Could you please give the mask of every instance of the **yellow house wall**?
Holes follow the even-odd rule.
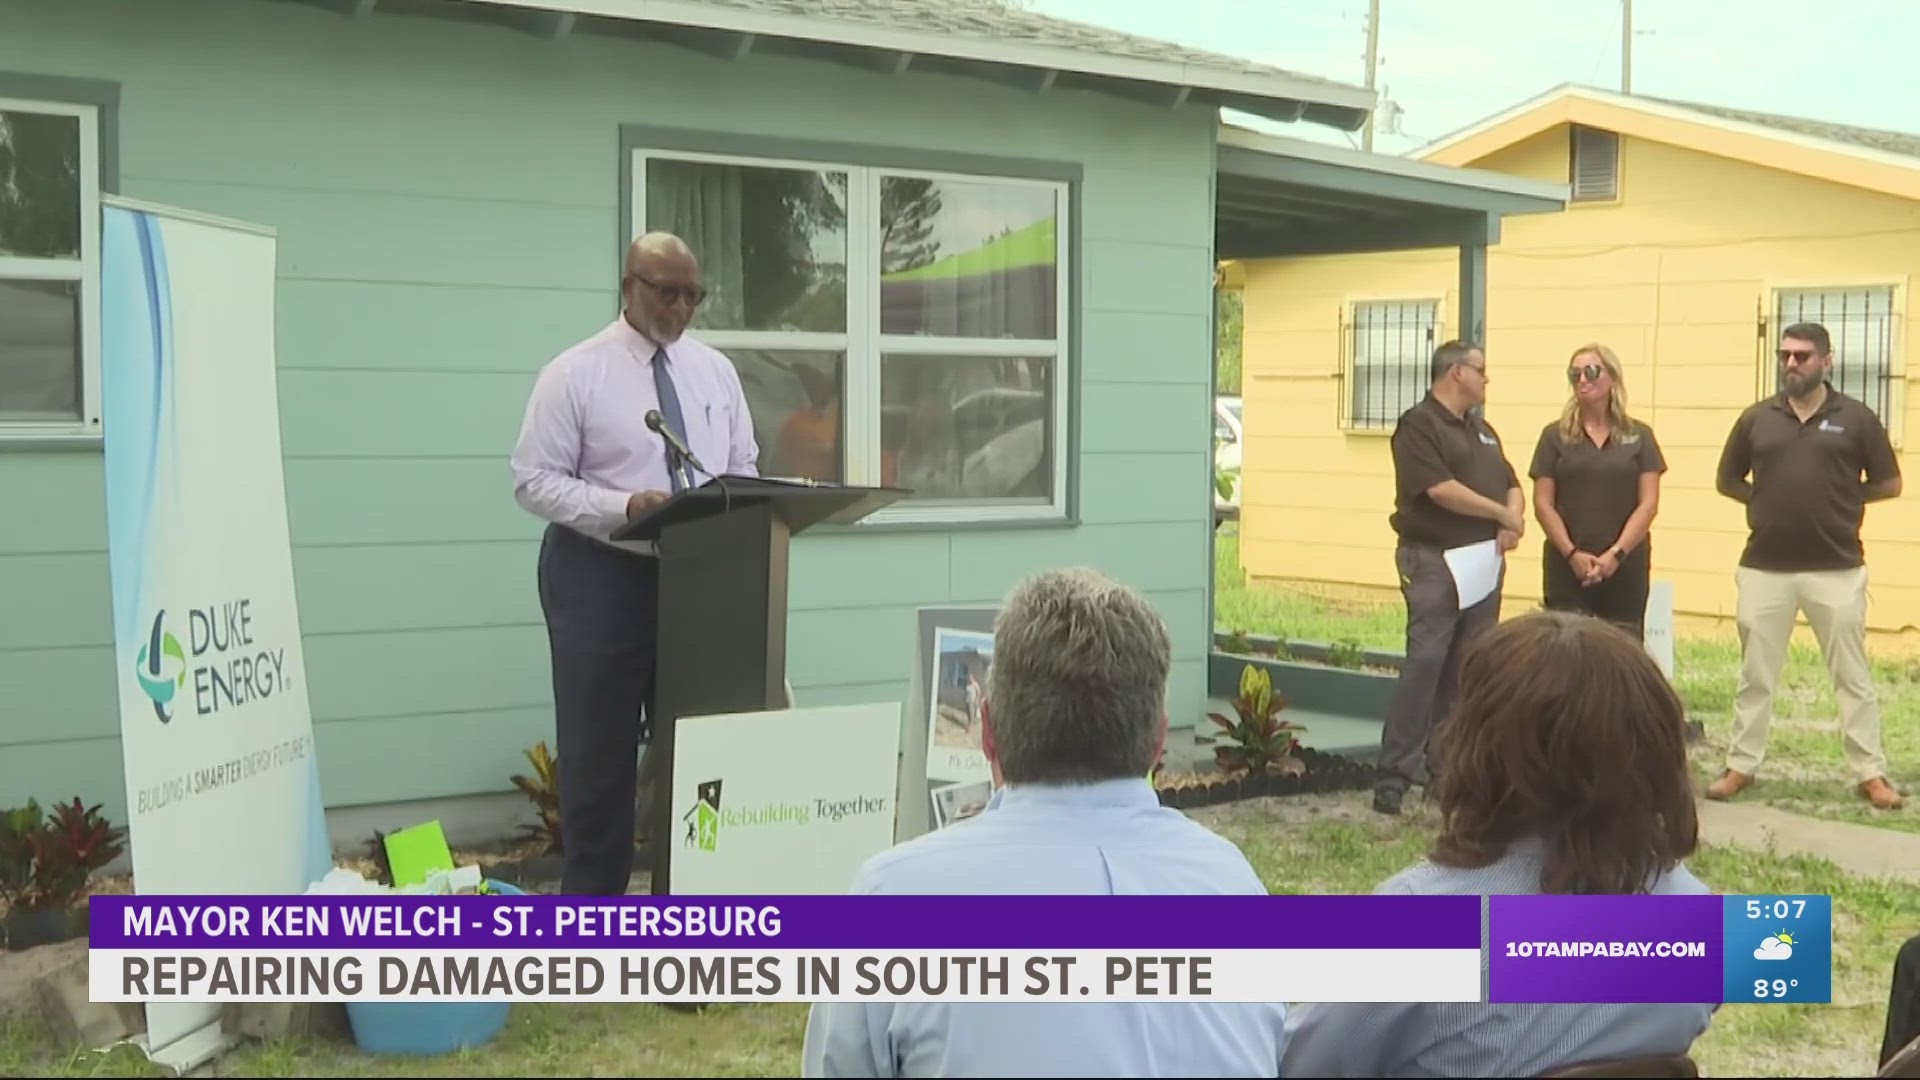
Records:
[[[1895,285],[1893,430],[1905,473],[1920,473],[1906,431],[1920,432],[1907,389],[1908,328],[1917,310],[1912,287],[1920,273],[1920,203],[1760,167],[1663,143],[1622,138],[1619,202],[1508,220],[1488,265],[1489,415],[1532,502],[1526,470],[1541,428],[1557,416],[1566,396],[1565,364],[1574,347],[1596,340],[1612,346],[1624,362],[1631,411],[1653,424],[1670,464],[1653,533],[1656,578],[1673,582],[1678,614],[1730,619],[1736,600],[1732,574],[1746,536],[1743,508],[1715,493],[1713,471],[1727,432],[1741,411],[1769,386],[1772,345],[1756,329],[1774,288]],[[1245,264],[1242,562],[1249,576],[1392,588],[1392,477],[1386,434],[1340,429],[1342,318],[1356,300],[1441,298],[1441,339],[1457,334],[1458,253],[1445,251],[1253,261]],[[1870,625],[1880,632],[1920,627],[1920,484],[1919,476],[1905,498],[1868,508],[1865,536],[1872,579]],[[1568,132],[1560,125],[1471,164],[1511,174],[1565,183]],[[1504,606],[1509,615],[1538,605],[1542,531],[1529,517],[1529,533],[1510,559]]]

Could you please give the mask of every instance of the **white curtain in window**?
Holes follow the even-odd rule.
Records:
[[[700,260],[703,283],[710,294],[697,319],[702,326],[729,328],[744,327],[746,316],[746,287],[742,205],[743,173],[738,167],[673,163],[672,167],[651,169],[647,178],[648,223],[651,229],[672,232],[687,242]]]

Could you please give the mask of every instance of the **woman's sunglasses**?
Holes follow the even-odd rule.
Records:
[[[1568,375],[1569,382],[1576,385],[1582,381],[1597,383],[1605,372],[1604,368],[1597,364],[1588,364],[1569,370]]]

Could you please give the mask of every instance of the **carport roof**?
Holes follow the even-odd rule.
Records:
[[[1219,135],[1216,170],[1216,257],[1229,259],[1487,245],[1498,241],[1500,221],[1507,216],[1560,211],[1568,204],[1568,186],[1482,170],[1447,166],[1262,133],[1228,124]]]

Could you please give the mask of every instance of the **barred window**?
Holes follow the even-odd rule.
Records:
[[[1348,405],[1349,426],[1356,429],[1390,430],[1401,414],[1424,396],[1430,385],[1430,365],[1438,334],[1440,301],[1430,300],[1356,302],[1352,312]]]
[[[1866,403],[1890,428],[1893,423],[1892,411],[1894,290],[1890,285],[1837,289],[1807,289],[1777,290],[1774,297],[1775,321],[1772,346],[1777,347],[1781,333],[1791,324],[1807,322],[1822,324],[1830,334],[1833,362],[1830,379],[1834,388]],[[1776,392],[1781,388],[1782,373],[1770,346],[1766,356],[1773,365],[1772,384]]]

